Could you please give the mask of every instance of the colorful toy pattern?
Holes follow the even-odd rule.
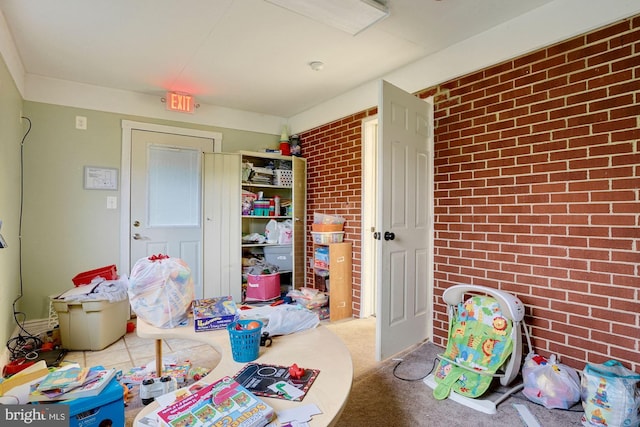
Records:
[[[434,390],[434,396],[438,399],[445,399],[452,390],[462,395],[470,397],[477,397],[483,394],[489,386],[493,378],[492,376],[505,361],[511,353],[513,344],[510,336],[513,323],[504,317],[499,304],[494,298],[486,296],[474,296],[458,305],[456,317],[452,320],[448,345],[435,373],[435,379],[438,385]]]

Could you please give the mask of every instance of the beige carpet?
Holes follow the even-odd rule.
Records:
[[[354,380],[351,393],[342,415],[335,427],[398,427],[402,426],[435,427],[509,427],[526,426],[512,404],[524,404],[536,418],[542,427],[564,427],[581,426],[580,417],[582,413],[580,405],[574,406],[573,411],[549,410],[526,399],[521,393],[517,393],[499,405],[497,415],[487,415],[450,400],[439,401],[433,398],[432,391],[422,380],[433,368],[435,357],[444,350],[428,342],[413,347],[395,357],[404,359],[400,362],[391,359],[381,362],[375,362],[375,318],[353,319],[324,324],[340,337],[351,352],[354,368]],[[128,427],[140,408],[140,405],[131,405],[126,411]]]

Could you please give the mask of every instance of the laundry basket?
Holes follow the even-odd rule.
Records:
[[[238,320],[238,321],[230,323],[227,327],[229,334],[230,341],[233,359],[237,362],[250,362],[258,358],[259,352],[261,331],[263,326],[262,322],[258,320]],[[260,326],[252,329],[246,329],[247,325],[256,321]],[[240,325],[243,329],[236,329],[236,325]]]

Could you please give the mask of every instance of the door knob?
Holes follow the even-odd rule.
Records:
[[[134,241],[135,240],[139,240],[143,238],[142,237],[139,233],[135,233],[133,236]]]
[[[389,240],[394,240],[395,238],[395,234],[392,232],[388,232],[388,231],[384,233],[384,239],[388,241]]]
[[[373,234],[373,238],[376,240],[380,240],[381,236],[380,232],[374,232]]]

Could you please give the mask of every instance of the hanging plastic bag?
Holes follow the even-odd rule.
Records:
[[[530,353],[526,359],[522,371],[524,386],[523,393],[529,400],[544,406],[549,409],[568,409],[575,404],[580,401],[580,379],[576,371],[572,368],[563,364],[557,363],[555,354],[548,360],[534,353]]]
[[[278,223],[278,244],[291,244],[293,239],[293,222],[290,220],[286,220]]]
[[[138,317],[152,325],[161,328],[172,328],[188,322],[188,315],[194,296],[194,288],[190,269],[185,262],[178,258],[172,258],[166,255],[155,255],[137,261],[130,273],[128,293],[132,309]]]
[[[582,426],[633,427],[640,427],[640,375],[624,367],[619,361],[610,360],[602,364],[587,364],[583,372],[581,384],[582,392],[582,404],[585,412],[582,417]]]
[[[265,228],[265,235],[267,243],[273,244],[278,242],[279,232],[278,223],[277,221],[272,219],[267,224]]]

